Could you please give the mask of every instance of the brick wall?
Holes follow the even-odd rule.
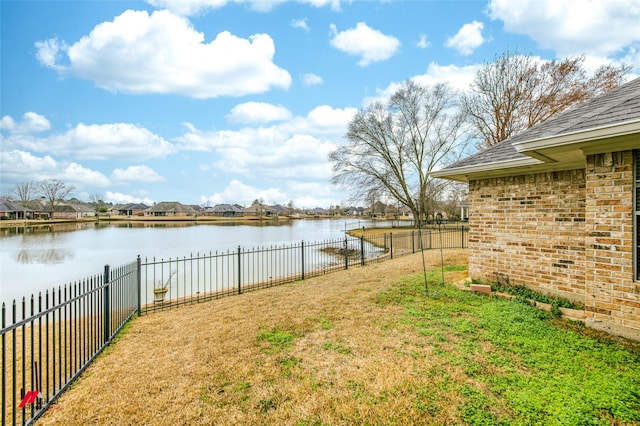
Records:
[[[586,310],[592,314],[591,325],[619,334],[614,328],[625,327],[635,328],[640,331],[640,285],[633,280],[633,155],[632,151],[619,152],[586,156],[586,219],[585,258]]]
[[[633,280],[633,157],[631,151],[587,156],[586,168],[574,170],[475,180],[469,182],[470,225],[469,244],[469,271],[471,277],[487,281],[507,280],[514,284],[525,284],[534,290],[583,303],[590,317],[590,325],[618,334],[640,337],[640,285]]]
[[[515,284],[526,284],[530,287],[545,294],[556,295],[584,303],[584,278],[585,252],[584,248],[585,220],[585,182],[584,169],[569,171],[533,174],[511,177],[495,178],[472,181],[469,186],[470,221],[470,273],[472,277],[496,282],[497,274]]]

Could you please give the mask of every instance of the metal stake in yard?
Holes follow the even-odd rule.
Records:
[[[440,244],[441,262],[441,272],[442,280],[441,284],[445,285],[444,284],[444,271],[443,250],[443,246],[442,237],[441,226],[443,218],[441,213],[437,213],[436,218],[436,222],[438,226]]]
[[[425,287],[425,296],[428,296],[428,287],[426,273],[426,265],[425,260],[424,249],[422,239],[421,228],[421,224],[419,220],[418,222],[418,230],[419,246],[422,258],[423,274],[424,283]]]

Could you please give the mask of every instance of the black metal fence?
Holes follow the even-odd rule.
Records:
[[[104,272],[50,292],[27,298],[7,308],[3,302],[1,314],[2,329],[0,333],[2,374],[1,417],[3,425],[29,424],[39,417],[103,350],[133,315],[195,303],[290,282],[424,250],[439,248],[465,248],[468,243],[468,233],[465,227],[458,227],[366,235],[321,242],[303,242],[277,247],[230,250],[222,253],[197,254],[173,259],[141,259],[117,268],[106,266]]]
[[[109,343],[130,317],[137,312],[139,293],[139,261],[116,268],[106,266],[103,274],[93,276],[78,282],[22,300],[7,307],[2,303],[0,319],[2,323],[1,340],[2,389],[1,404],[2,425],[30,424],[68,387]]]

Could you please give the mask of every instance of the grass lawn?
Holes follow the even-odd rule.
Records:
[[[216,301],[148,315],[133,320],[126,331],[37,424],[139,424],[394,425],[429,424],[581,425],[640,424],[640,344],[613,337],[553,317],[524,303],[475,294],[441,282],[440,251],[426,253],[428,291],[425,295],[421,255],[417,254]],[[445,281],[455,282],[466,276],[466,250],[445,250]]]

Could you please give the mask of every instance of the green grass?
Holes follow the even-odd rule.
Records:
[[[433,284],[441,280],[440,269],[427,273],[428,295],[425,295],[424,280],[422,275],[403,281],[377,298],[379,304],[399,304],[405,308],[404,325],[408,324],[434,348],[434,354],[442,360],[441,369],[433,374],[445,377],[447,368],[460,368],[467,379],[441,382],[449,391],[453,390],[464,401],[458,412],[459,417],[468,424],[549,425],[585,425],[640,424],[640,344],[609,336],[557,319],[550,314],[518,301],[490,297],[460,290],[448,285]],[[432,403],[423,407],[430,413],[440,408]]]
[[[294,336],[292,333],[281,330],[281,329],[276,328],[269,332],[262,332],[258,334],[257,339],[259,341],[263,341],[268,342],[269,346],[266,350],[267,353],[271,353],[283,351],[290,347],[294,340]]]

